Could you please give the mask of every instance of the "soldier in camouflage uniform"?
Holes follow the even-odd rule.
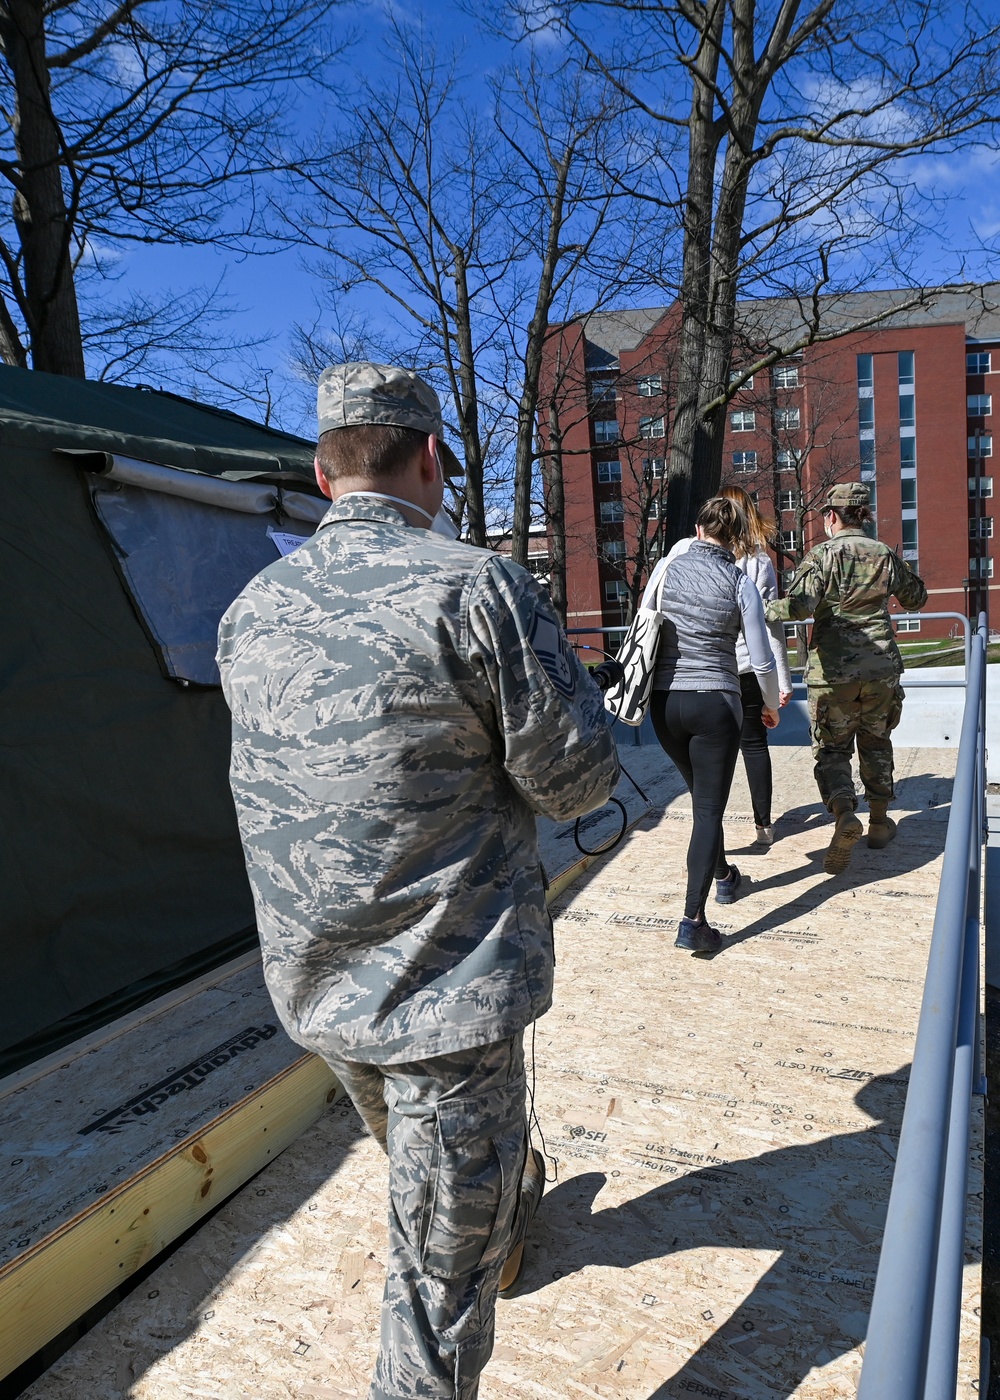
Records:
[[[267,985],[290,1037],[331,1064],[389,1159],[389,1263],[372,1400],[425,1397],[473,1400],[492,1347],[497,1287],[519,1273],[525,1228],[545,1182],[542,1158],[527,1145],[523,1031],[550,1006],[554,956],[534,814],[565,820],[604,804],[620,772],[598,689],[571,651],[542,586],[512,561],[430,532],[443,497],[442,424],[437,395],[414,374],[391,367],[353,363],[326,370],[320,380],[317,479],[334,502],[313,538],[255,578],[229,609],[220,627],[219,667],[233,718],[232,784],[256,907]]]
[[[828,539],[809,552],[794,575],[783,599],[767,605],[768,621],[815,617],[806,672],[816,778],[822,799],[837,820],[823,867],[829,874],[843,871],[864,828],[855,814],[856,800],[851,764],[856,740],[860,772],[870,810],[868,846],[882,850],[895,835],[895,824],[886,814],[893,794],[893,753],[890,733],[899,722],[903,696],[898,680],[903,668],[886,604],[893,596],[907,612],[923,607],[928,597],[924,583],[891,549],[866,534],[862,526],[871,519],[869,489],[861,483],[842,483],[830,488],[823,511]]]

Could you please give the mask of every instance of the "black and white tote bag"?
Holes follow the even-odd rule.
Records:
[[[651,694],[655,664],[663,615],[659,608],[639,608],[624,638],[616,658],[623,665],[624,679],[604,694],[604,707],[623,723],[635,727],[641,724],[647,712]],[[660,602],[666,569],[655,600]]]

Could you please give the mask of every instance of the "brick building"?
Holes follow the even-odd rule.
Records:
[[[994,573],[992,442],[992,390],[1000,391],[1000,284],[990,284],[975,295],[939,294],[928,306],[896,313],[869,331],[846,329],[912,298],[910,292],[876,292],[829,300],[823,326],[845,333],[805,349],[745,383],[728,406],[723,479],[741,483],[777,525],[776,567],[785,579],[822,532],[816,510],[832,481],[861,478],[872,485],[878,536],[911,560],[929,588],[928,610],[977,613],[1000,588]],[[550,340],[545,395],[553,406],[541,427],[548,447],[562,453],[564,484],[569,627],[612,626],[624,621],[662,547],[662,512],[673,401],[678,314],[672,307],[600,313],[562,327]],[[735,378],[770,344],[789,344],[796,338],[798,309],[794,302],[775,300],[741,304],[742,347],[731,369]],[[948,635],[948,622],[903,625],[929,636]]]

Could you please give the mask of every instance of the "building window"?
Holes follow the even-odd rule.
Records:
[[[915,398],[913,394],[901,394],[899,398],[899,421],[900,427],[915,427]]]
[[[800,411],[798,407],[790,408],[777,408],[774,412],[775,427],[780,430],[797,430],[800,426]]]
[[[903,478],[900,483],[901,489],[901,505],[903,509],[915,509],[917,504],[916,497],[916,482],[914,478]]]
[[[991,372],[991,352],[969,352],[967,356],[967,374],[972,375],[985,374]]]
[[[626,584],[622,581],[615,580],[606,582],[604,586],[605,599],[609,602],[625,602],[628,597],[628,589]]]
[[[869,354],[858,354],[857,359],[857,380],[859,388],[868,387],[873,387],[873,356]]]
[[[661,457],[655,458],[646,458],[642,459],[642,468],[645,479],[650,480],[659,480],[663,478],[665,473],[665,459]]]
[[[732,453],[733,470],[738,473],[749,473],[756,472],[758,468],[758,455],[756,451],[742,451]]]
[[[750,375],[740,386],[740,392],[753,389],[754,376]],[[731,369],[728,378],[728,383],[730,388],[740,376],[741,372],[739,369]]]
[[[859,398],[858,404],[859,418],[859,429],[864,430],[874,428],[874,400],[871,398]]]
[[[993,578],[993,558],[970,558],[969,563],[969,575],[970,579],[979,578]]]
[[[615,561],[624,559],[626,555],[626,546],[624,541],[618,540],[605,541],[601,547],[603,556],[610,561]]]
[[[649,500],[648,520],[658,520],[660,517],[660,498],[654,497]]]
[[[640,397],[650,397],[660,393],[662,388],[661,375],[650,375],[639,378],[637,382],[637,392]]]
[[[792,389],[799,387],[799,371],[797,366],[780,365],[772,368],[772,381],[775,388]]]
[[[644,439],[664,438],[664,417],[640,417],[639,422],[639,438]]]
[[[549,559],[547,554],[529,555],[526,566],[531,573],[536,576],[547,576],[550,570]]]
[[[622,523],[624,519],[624,503],[618,499],[610,501],[601,501],[600,506],[600,520],[602,524],[615,523]]]
[[[983,498],[991,498],[993,494],[993,482],[992,477],[987,477],[983,476],[979,478],[979,496]],[[976,496],[976,478],[970,477],[968,480],[968,491],[970,496]]]
[[[617,400],[617,391],[614,381],[595,379],[591,381],[589,396],[592,404],[603,404],[607,403],[614,404]]]
[[[901,386],[914,384],[914,352],[910,351],[898,353],[898,381]]]
[[[902,546],[904,550],[917,549],[917,521],[914,519],[903,519],[901,523],[902,537]]]
[[[751,410],[740,410],[730,413],[730,423],[732,432],[755,431],[755,412]]]
[[[784,511],[795,510],[800,506],[801,500],[801,493],[797,490],[788,490],[779,492],[778,501],[778,505],[779,511]]]
[[[876,465],[875,444],[873,439],[864,439],[859,442],[860,454],[860,465],[863,479],[867,479],[874,473]]]
[[[596,420],[594,424],[595,441],[599,444],[613,443],[618,441],[619,427],[616,419]]]
[[[970,519],[969,524],[969,538],[993,538],[993,519],[990,515],[977,520],[975,519]]]
[[[606,461],[597,463],[597,479],[600,484],[620,483],[622,479],[621,465],[619,461]]]
[[[921,623],[919,619],[913,618],[909,619],[903,618],[896,622],[896,633],[906,633],[919,632],[921,629]]]
[[[992,411],[991,406],[991,395],[985,394],[967,395],[967,413],[969,417],[980,417],[990,415]]]
[[[900,440],[900,460],[902,469],[915,469],[916,465],[916,458],[915,437],[908,437]]]
[[[979,456],[986,457],[992,456],[992,436],[984,434],[979,434],[968,437],[968,456],[973,457]]]
[[[801,449],[782,449],[777,452],[777,463],[779,470],[784,470],[795,469],[802,461],[804,457],[804,451]]]
[[[793,530],[791,531],[784,531],[780,533],[780,542],[783,550],[790,553],[794,553],[799,547],[799,537],[797,532]]]

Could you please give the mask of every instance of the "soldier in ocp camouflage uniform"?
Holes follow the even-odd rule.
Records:
[[[882,850],[895,835],[895,824],[886,814],[893,794],[893,753],[890,734],[899,722],[904,695],[898,681],[903,667],[886,604],[893,596],[907,612],[924,606],[928,592],[919,577],[887,546],[865,534],[863,527],[871,518],[869,489],[861,483],[842,483],[830,488],[823,511],[828,539],[809,552],[794,575],[783,599],[767,605],[767,620],[795,620],[814,616],[806,674],[816,779],[822,799],[837,820],[824,865],[827,874],[843,872],[863,828],[855,813],[856,801],[851,765],[856,740],[860,772],[870,810],[868,846]]]
[[[522,1031],[550,1006],[554,957],[535,830],[535,812],[566,820],[603,804],[620,771],[599,691],[572,653],[545,593],[529,572],[510,561],[430,532],[443,497],[442,423],[437,395],[414,374],[390,367],[356,363],[327,369],[320,380],[317,479],[334,502],[313,538],[253,580],[228,611],[220,628],[219,667],[233,718],[232,784],[257,913],[268,987],[287,1032],[331,1064],[389,1158],[389,1261],[372,1400],[425,1397],[473,1400],[491,1350],[498,1285],[517,1279],[528,1221],[545,1185],[542,1158],[527,1146]]]

